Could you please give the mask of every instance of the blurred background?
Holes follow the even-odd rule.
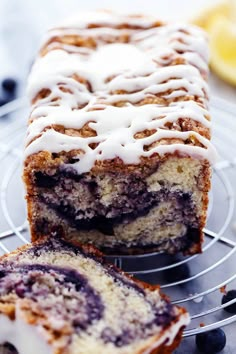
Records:
[[[43,35],[47,29],[59,23],[67,16],[73,15],[77,12],[92,9],[112,9],[120,11],[151,13],[161,19],[179,21],[185,20],[200,25],[208,31],[210,40],[212,69],[216,73],[209,78],[213,94],[232,101],[236,101],[236,55],[236,0],[227,0],[223,1],[213,0],[145,0],[134,0],[130,1],[124,0],[115,1],[105,0],[23,0],[0,0],[0,80],[2,88],[0,99],[1,105],[11,98],[18,92],[18,96],[24,94],[25,84],[28,72],[40,45]],[[14,79],[16,82],[7,79]]]

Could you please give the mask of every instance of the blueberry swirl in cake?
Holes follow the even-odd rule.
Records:
[[[210,141],[211,125],[208,109],[208,52],[206,36],[199,28],[185,24],[165,24],[150,16],[122,15],[106,12],[83,14],[50,31],[46,37],[29,79],[28,90],[32,105],[26,141],[24,175],[27,193],[28,215],[33,241],[56,230],[68,239],[92,244],[107,253],[139,253],[157,251],[195,253],[200,252],[203,239],[203,230],[206,220],[211,171],[210,166],[215,158],[215,151]]]
[[[52,238],[33,245],[28,245],[1,258],[0,265],[0,341],[6,348],[13,348],[20,354],[31,354],[35,352],[39,354],[99,354],[170,353],[178,344],[183,328],[189,323],[189,318],[185,310],[173,305],[160,293],[159,288],[142,283],[127,276],[113,266],[106,263],[102,257],[93,249],[83,246],[74,247],[57,238]]]

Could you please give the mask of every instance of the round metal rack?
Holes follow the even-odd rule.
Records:
[[[218,148],[220,157],[213,169],[212,189],[210,195],[210,201],[208,215],[208,220],[205,230],[205,240],[202,254],[186,257],[180,256],[171,256],[155,253],[133,256],[113,256],[107,258],[126,271],[133,274],[141,279],[151,283],[158,283],[170,297],[173,303],[183,305],[190,313],[192,321],[189,327],[185,330],[184,335],[186,337],[230,324],[236,321],[236,315],[230,315],[223,309],[228,305],[234,303],[236,299],[221,306],[222,293],[225,288],[230,289],[236,285],[236,274],[235,270],[236,258],[236,229],[235,198],[234,194],[236,177],[236,143],[233,132],[236,132],[236,122],[234,117],[235,107],[219,99],[212,99],[211,108],[213,119],[213,142]],[[21,179],[23,143],[28,112],[26,100],[22,98],[14,101],[0,108],[0,248],[0,255],[30,241],[26,216],[23,185]],[[182,267],[188,268],[189,277],[173,282],[168,282],[167,273],[180,271]]]

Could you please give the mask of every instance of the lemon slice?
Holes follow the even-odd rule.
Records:
[[[209,8],[205,9],[194,19],[191,22],[203,28],[208,32],[210,41],[210,64],[213,71],[224,80],[236,86],[236,0],[225,0],[220,2]]]
[[[191,20],[192,23],[208,31],[210,26],[211,26],[211,23],[215,21],[215,20],[219,15],[222,16],[222,15],[229,18],[231,10],[230,5],[230,1],[225,1],[215,4],[214,6],[206,8],[196,17]]]
[[[211,57],[210,61],[211,67],[221,78],[234,85],[236,85],[236,23],[232,22],[227,18],[223,16],[217,15],[214,20],[210,21],[209,27],[210,41],[210,53]]]

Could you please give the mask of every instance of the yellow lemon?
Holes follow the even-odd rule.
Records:
[[[221,78],[234,85],[236,85],[236,23],[232,22],[227,18],[223,16],[219,16],[214,19],[211,23],[209,28],[210,40],[210,61],[211,67]]]
[[[206,9],[198,16],[192,22],[206,30],[208,32],[210,41],[210,64],[212,69],[216,74],[229,83],[236,85],[236,0],[229,0],[217,4],[210,8]]]
[[[211,24],[219,15],[222,16],[222,15],[229,18],[231,9],[230,8],[230,3],[229,1],[226,1],[218,3],[215,6],[204,9],[198,16],[194,18],[191,22],[200,27],[201,27],[207,31],[208,31]]]

